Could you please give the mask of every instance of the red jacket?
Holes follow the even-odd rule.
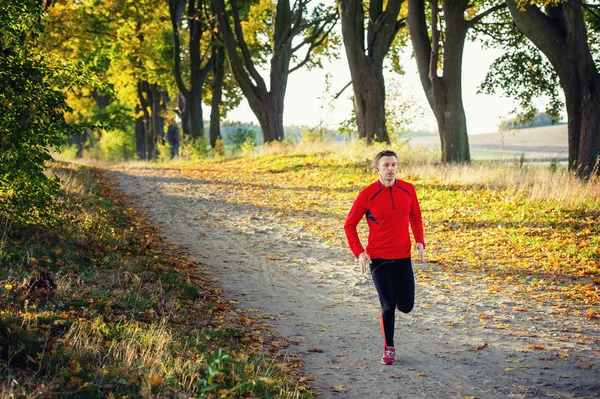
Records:
[[[365,215],[369,229],[368,243],[366,251],[371,258],[394,259],[411,258],[411,241],[408,228],[410,224],[416,242],[425,245],[420,207],[417,198],[414,185],[397,179],[391,187],[385,187],[379,180],[360,192],[349,213],[344,226],[349,245],[353,253],[357,257],[365,251],[359,239],[356,227]]]

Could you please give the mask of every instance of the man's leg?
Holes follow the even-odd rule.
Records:
[[[394,347],[394,331],[396,300],[397,296],[393,278],[393,261],[381,259],[373,259],[370,268],[373,281],[378,293],[381,306],[380,323],[385,346],[390,347]]]
[[[394,263],[393,271],[394,275],[393,278],[396,296],[396,306],[398,310],[404,313],[408,313],[413,310],[415,297],[415,281],[412,266],[412,262],[410,258],[405,258],[403,259],[397,259]]]

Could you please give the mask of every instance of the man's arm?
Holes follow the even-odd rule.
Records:
[[[421,212],[416,193],[414,186],[411,186],[412,196],[414,200],[412,202],[409,217],[411,227],[416,244],[415,245],[415,250],[418,251],[420,260],[424,262],[424,257],[425,243],[423,230],[422,217]]]
[[[347,217],[344,227],[345,233],[351,250],[357,259],[365,250],[360,241],[357,231],[357,226],[365,214],[366,210],[366,205],[365,196],[362,191],[355,201]]]
[[[355,201],[349,213],[344,226],[345,233],[350,247],[353,253],[358,259],[359,264],[361,267],[362,273],[366,273],[367,265],[371,263],[371,259],[364,249],[360,241],[357,231],[357,225],[362,219],[366,212],[367,207],[366,200],[366,196],[361,192]]]

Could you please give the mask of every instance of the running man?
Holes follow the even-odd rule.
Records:
[[[384,342],[384,349],[381,363],[388,365],[393,364],[395,358],[394,333],[396,308],[403,313],[409,313],[413,308],[414,303],[415,285],[411,259],[411,239],[409,233],[409,223],[416,243],[415,248],[423,262],[425,245],[421,213],[414,186],[404,181],[396,179],[397,167],[397,157],[394,151],[386,150],[376,155],[374,163],[379,179],[360,192],[347,217],[344,228],[350,248],[357,258],[363,274],[369,264],[371,275],[379,296],[381,306],[380,325]],[[369,230],[367,249],[363,247],[358,236],[357,226],[365,215]]]

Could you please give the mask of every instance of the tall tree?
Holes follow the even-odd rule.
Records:
[[[213,70],[214,54],[212,43],[212,33],[206,18],[207,7],[204,0],[169,0],[169,8],[173,33],[174,49],[174,73],[178,88],[185,100],[186,115],[189,119],[190,133],[192,137],[204,137],[204,127],[202,106],[203,90],[207,76]],[[181,49],[180,26],[187,26],[189,36],[188,40],[189,76],[189,88],[187,87],[183,77],[181,63],[182,58]],[[187,3],[187,18],[182,25],[182,16]]]
[[[588,42],[590,38],[587,31],[582,6],[587,6],[579,0],[549,4],[544,7],[515,0],[507,0],[507,4],[514,22],[519,29],[547,58],[558,75],[565,97],[568,121],[569,168],[583,178],[588,178],[594,171],[598,172],[600,149],[600,77]]]
[[[472,11],[479,5],[466,0],[443,1],[429,0],[429,9],[427,13],[425,0],[408,0],[409,7],[407,21],[421,82],[429,104],[435,116],[440,136],[443,162],[470,162],[470,154],[466,118],[462,98],[462,66],[464,46],[468,30],[486,16],[505,5],[498,4],[475,16]],[[429,13],[429,25],[426,18]]]
[[[284,102],[289,74],[309,63],[315,49],[327,43],[328,36],[335,25],[337,14],[320,4],[315,7],[311,16],[307,16],[308,12],[307,7],[310,0],[298,0],[291,6],[289,0],[278,0],[272,9],[273,4],[270,0],[250,1],[241,1],[242,8],[238,7],[238,0],[230,0],[228,9],[224,0],[212,0],[213,8],[218,21],[218,31],[227,53],[231,71],[258,120],[261,127],[264,142],[280,141],[284,138],[283,122]],[[253,37],[252,42],[257,43],[268,37],[268,43],[262,43],[262,50],[269,50],[270,54],[253,52],[243,29],[242,21],[248,22],[248,15],[253,6],[259,8],[272,20],[266,19],[262,25],[270,28],[262,38]],[[270,58],[269,87],[257,70],[263,58]],[[299,60],[294,66],[290,66],[293,59]],[[301,50],[306,52],[301,56],[297,55]]]
[[[369,143],[373,141],[385,142],[389,143],[390,139],[386,127],[385,102],[385,84],[383,74],[383,62],[398,32],[405,24],[400,14],[404,0],[389,0],[385,6],[383,0],[369,1],[368,6],[368,15],[365,21],[365,4],[359,0],[338,0],[337,4],[342,26],[342,34],[351,76],[354,94],[354,106],[359,138],[364,139]],[[365,43],[365,22],[367,22],[367,37]]]
[[[172,75],[172,53],[166,50],[172,50],[168,9],[164,7],[157,7],[153,0],[140,0],[133,2],[126,0],[115,0],[75,2],[64,0],[54,0],[51,5],[49,22],[41,49],[57,58],[77,59],[100,76],[110,86],[110,95],[85,91],[69,98],[69,103],[82,121],[103,122],[111,127],[111,132],[118,131],[124,132],[123,136],[135,136],[137,154],[142,159],[151,159],[155,154],[155,145],[158,138],[163,135],[163,117],[169,90],[174,97],[175,85]],[[152,86],[158,91],[160,95],[152,96]],[[94,99],[95,104],[91,105],[88,98]],[[96,134],[107,134],[99,130]]]

